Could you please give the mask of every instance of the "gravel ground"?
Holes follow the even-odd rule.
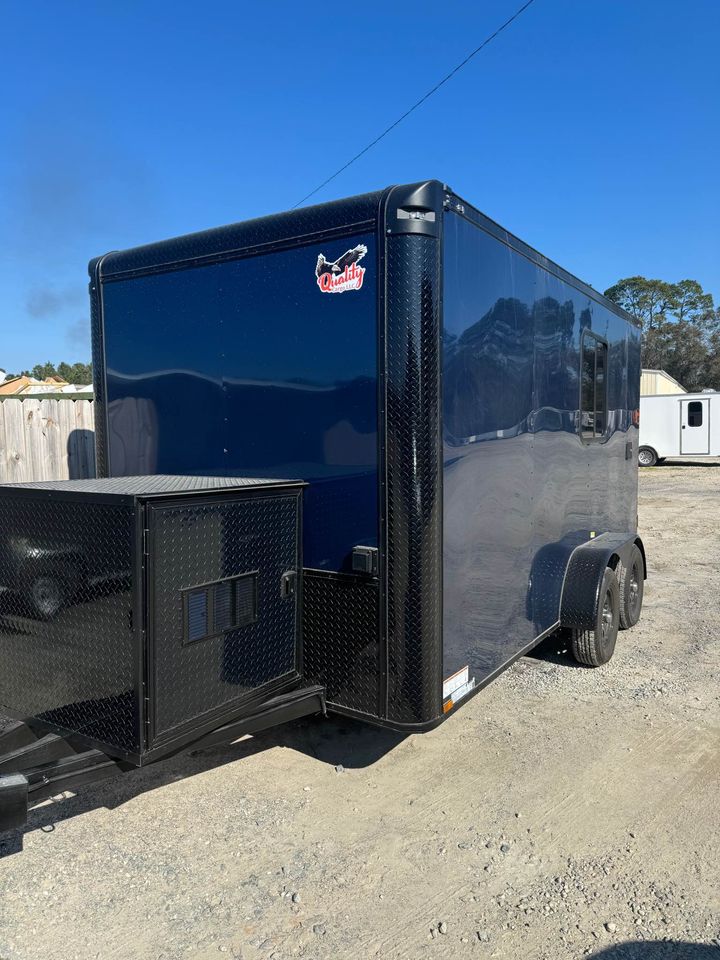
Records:
[[[34,810],[25,836],[3,835],[0,850],[0,960],[146,960],[209,960],[216,957],[324,960],[380,958],[460,957],[559,960],[589,956],[611,960],[720,959],[720,461],[664,466],[640,471],[640,526],[651,564],[643,620],[632,632],[621,634],[613,663],[596,671],[575,667],[555,640],[520,662],[433,733],[405,739],[356,724],[315,720],[284,727],[226,748],[196,752],[98,786]]]

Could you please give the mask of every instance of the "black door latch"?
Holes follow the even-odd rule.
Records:
[[[359,573],[377,577],[378,571],[378,549],[373,547],[363,546],[354,546],[352,553],[352,568],[354,573]]]
[[[282,597],[290,597],[295,595],[296,589],[297,575],[295,571],[287,571],[281,575],[280,593]]]

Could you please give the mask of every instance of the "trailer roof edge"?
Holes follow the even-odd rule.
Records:
[[[271,250],[280,243],[297,242],[324,234],[330,239],[334,233],[341,234],[374,226],[391,190],[410,190],[436,183],[455,204],[446,203],[446,208],[472,222],[535,263],[579,290],[637,328],[641,328],[641,324],[612,300],[512,233],[455,192],[443,180],[431,179],[390,185],[378,190],[257,217],[112,252],[91,259],[87,269],[91,276],[100,280],[127,278],[156,270],[180,269],[213,261],[220,256],[229,257],[250,251],[259,253]],[[335,215],[343,209],[349,216],[340,228]]]
[[[450,209],[456,214],[464,217],[530,260],[587,295],[638,329],[642,329],[642,324],[616,303],[587,283],[509,231],[451,189],[446,187],[447,194],[456,201],[463,209]]]
[[[90,260],[88,270],[91,276],[98,276],[100,280],[115,279],[152,268],[180,268],[224,254],[240,254],[251,250],[259,252],[290,241],[300,242],[305,237],[314,237],[320,234],[347,233],[349,229],[370,229],[375,227],[381,206],[389,187],[379,190],[308,206],[238,221],[108,253]],[[346,221],[339,227],[337,214],[345,207]]]

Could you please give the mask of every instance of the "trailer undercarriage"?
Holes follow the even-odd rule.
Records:
[[[15,721],[0,734],[0,831],[22,828],[27,822],[28,810],[48,798],[138,768],[135,764],[112,757],[98,749],[89,749],[76,738],[43,729],[35,722]],[[203,735],[191,743],[178,748],[177,753],[190,749],[205,748],[234,741],[245,735],[255,733],[276,725],[308,715],[326,713],[325,688],[318,684],[293,690],[267,701],[250,713]]]

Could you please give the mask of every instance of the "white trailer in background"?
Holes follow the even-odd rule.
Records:
[[[638,459],[640,466],[652,466],[666,458],[720,456],[720,393],[704,392],[640,397],[640,423]]]

